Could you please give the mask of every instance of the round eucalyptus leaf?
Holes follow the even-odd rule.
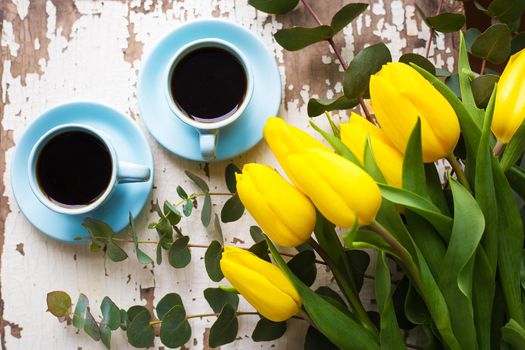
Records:
[[[186,266],[190,263],[191,259],[191,254],[190,250],[187,246],[189,241],[189,236],[183,236],[174,242],[169,250],[168,255],[169,264],[176,268],[182,268]]]
[[[302,282],[308,286],[311,286],[315,281],[317,275],[317,271],[315,253],[312,251],[306,250],[299,253],[292,258],[287,264],[292,271]]]
[[[488,103],[495,86],[495,85],[499,79],[498,75],[487,74],[485,75],[479,76],[472,80],[471,85],[475,101],[477,106],[484,108]]]
[[[149,312],[149,310],[143,306],[139,305],[133,305],[135,306],[132,306],[128,309],[127,314],[128,324],[139,314],[145,311]]]
[[[349,250],[345,252],[355,278],[358,290],[360,291],[364,281],[364,276],[370,262],[370,257],[365,251],[359,250]]]
[[[156,312],[158,319],[163,319],[164,315],[165,315],[169,312],[168,311],[177,306],[182,306],[183,308],[183,302],[179,294],[175,293],[169,293],[164,296],[158,303],[156,307]]]
[[[364,3],[352,3],[345,6],[338,11],[333,17],[331,21],[331,26],[334,32],[335,33],[339,32],[356,18],[363,12],[368,8],[368,4]]]
[[[304,346],[304,350],[317,350],[321,349],[326,350],[338,350],[338,347],[335,345],[320,332],[316,329],[314,327],[310,326],[307,331]]]
[[[175,348],[183,346],[191,337],[191,328],[186,318],[185,308],[179,305],[172,308],[162,319],[160,330],[160,339],[163,344],[170,348]]]
[[[236,221],[241,218],[243,214],[245,209],[237,194],[235,194],[227,200],[223,207],[221,211],[221,221],[225,223],[232,222]]]
[[[109,239],[106,246],[106,254],[107,256],[111,261],[118,262],[125,260],[128,256],[126,252],[111,239]]]
[[[208,247],[205,253],[204,259],[206,271],[207,271],[208,275],[212,281],[217,282],[221,281],[224,277],[220,267],[220,262],[222,255],[222,246],[217,240],[213,240]]]
[[[267,241],[260,241],[252,245],[249,249],[249,251],[256,255],[258,257],[269,262],[270,262],[270,258],[268,252],[268,246],[266,242]]]
[[[296,51],[316,43],[330,39],[335,34],[333,29],[330,26],[324,25],[312,28],[297,27],[279,30],[274,35],[276,41],[285,49],[289,51]]]
[[[77,301],[75,308],[72,322],[73,326],[77,328],[82,329],[85,323],[86,314],[88,309],[89,304],[89,300],[88,299],[85,295],[81,293]]]
[[[465,24],[466,20],[465,16],[461,14],[451,13],[441,13],[440,15],[425,18],[425,22],[426,22],[428,26],[439,32],[446,33],[455,32],[460,30]]]
[[[201,217],[201,221],[204,227],[208,227],[211,221],[212,211],[212,205],[210,193],[206,192],[204,197],[203,208],[202,206]]]
[[[102,342],[106,347],[108,349],[110,349],[111,345],[111,329],[105,324],[101,324],[100,327],[100,338]]]
[[[476,28],[469,28],[468,30],[463,33],[466,46],[468,52],[471,52],[472,45],[475,40],[481,33],[482,32],[478,29]]]
[[[119,326],[121,322],[121,316],[119,308],[115,304],[110,298],[106,296],[103,300],[101,304],[101,308],[102,316],[103,317],[102,322],[106,325],[112,330],[116,330]]]
[[[182,217],[182,215],[170,202],[166,200],[163,205],[163,208],[164,214],[172,226],[177,225],[180,221]]]
[[[257,243],[261,241],[265,240],[262,229],[258,226],[257,226],[253,225],[255,226],[250,226],[249,232],[250,230],[250,235],[254,242]]]
[[[205,181],[203,179],[196,175],[186,170],[185,173],[203,192],[209,192],[209,187]]]
[[[128,339],[129,344],[135,347],[141,348],[145,348],[151,345],[155,337],[155,333],[153,328],[150,324],[151,316],[148,310],[143,310],[136,315],[130,322],[126,331]]]
[[[187,199],[188,197],[187,192],[179,185],[178,187],[177,185],[176,191],[180,198],[183,199]]]
[[[384,43],[380,43],[368,47],[359,52],[352,61],[344,75],[343,85],[345,96],[350,99],[354,99],[363,95],[368,89],[370,78],[371,76],[380,70],[383,65],[392,60],[390,52],[386,45]]]
[[[205,298],[210,306],[214,312],[218,313],[222,310],[225,305],[230,305],[235,310],[237,310],[239,299],[238,295],[234,293],[227,292],[220,288],[206,288],[203,293]]]
[[[223,308],[220,314],[210,329],[209,344],[213,348],[230,343],[234,341],[237,335],[238,329],[238,320],[236,316],[236,313],[232,306],[227,303]]]
[[[120,329],[125,330],[127,329],[128,321],[128,314],[126,310],[122,309],[120,309],[120,318],[121,322],[120,325]]]
[[[92,315],[88,307],[85,315],[85,319],[83,329],[85,333],[89,335],[92,339],[96,341],[100,340],[101,336],[101,334],[100,329],[98,324]]]
[[[280,338],[286,332],[287,326],[286,322],[274,322],[267,319],[263,317],[261,317],[256,326],[252,334],[252,338],[255,342],[270,341]]]
[[[485,59],[490,62],[496,64],[504,63],[509,58],[511,47],[511,32],[508,26],[502,23],[498,23],[490,27],[475,39],[472,45],[471,51],[474,56]]]
[[[423,56],[416,54],[412,53],[409,53],[402,55],[398,61],[404,63],[408,64],[413,63],[424,69],[434,75],[436,75],[436,69],[434,65],[426,58]]]
[[[520,51],[524,49],[525,49],[525,32],[520,32],[522,33],[518,33],[512,40],[511,45],[511,54],[515,54]]]
[[[490,16],[495,17],[501,22],[508,24],[510,24],[519,19],[523,14],[525,10],[525,1],[521,0],[493,0],[488,7],[487,11]]]
[[[297,5],[300,0],[249,0],[248,3],[257,9],[266,13],[275,14],[283,14],[292,11]]]
[[[343,110],[350,109],[358,105],[359,101],[356,98],[350,99],[345,96],[341,96],[333,99],[317,99],[313,98],[308,101],[307,112],[310,117],[315,117],[322,114],[327,111],[339,110]]]
[[[235,174],[237,173],[241,173],[241,171],[235,164],[231,163],[226,166],[225,171],[225,180],[227,187],[231,194],[237,192],[236,187],[236,178]]]
[[[47,299],[46,299],[48,311],[56,317],[60,318],[61,317],[65,317],[70,314],[72,305],[72,301],[70,296],[66,293],[62,291],[54,291],[47,294]]]

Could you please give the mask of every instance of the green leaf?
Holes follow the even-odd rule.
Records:
[[[502,23],[498,23],[493,25],[490,27],[476,38],[472,45],[471,51],[474,56],[485,59],[490,62],[496,64],[504,63],[510,57],[511,43],[511,32],[508,26]]]
[[[466,48],[468,52],[471,52],[472,45],[474,41],[481,33],[481,31],[479,29],[475,28],[469,28],[468,30],[463,33],[465,42]]]
[[[424,198],[429,198],[426,189],[426,177],[423,160],[421,138],[421,120],[418,118],[409,138],[406,148],[403,161],[402,181],[404,189],[412,192]]]
[[[525,0],[493,0],[488,7],[488,14],[493,17],[496,17],[500,21],[507,24],[511,24],[522,16],[525,10]]]
[[[335,34],[333,29],[330,26],[324,25],[312,28],[298,27],[278,30],[274,35],[274,37],[278,44],[288,51],[296,51],[302,49],[315,43],[330,39]]]
[[[425,21],[429,27],[439,32],[445,33],[449,33],[459,31],[465,24],[466,19],[464,15],[460,14],[450,13],[442,13],[438,15],[426,18]]]
[[[316,261],[316,257],[314,251],[303,251],[294,256],[291,260],[287,263],[290,269],[305,285],[310,286],[314,283],[317,275]]]
[[[452,219],[449,217],[441,213],[439,209],[430,201],[412,192],[400,189],[383,184],[379,184],[380,189],[383,197],[391,202],[404,206],[408,208],[427,219],[438,231],[445,241],[448,241],[450,234]]]
[[[201,189],[203,193],[209,192],[209,187],[205,181],[203,179],[196,175],[186,170],[185,172],[186,176],[187,176],[196,184],[199,189]]]
[[[351,231],[344,236],[344,241],[346,246],[350,249],[361,249],[359,248],[368,249],[373,249],[381,251],[386,251],[391,255],[395,256],[387,242],[380,236],[376,233],[372,231],[364,230],[358,230],[356,231]]]
[[[514,135],[511,140],[506,146],[500,162],[500,165],[503,171],[507,171],[511,166],[515,164],[522,155],[525,150],[525,123],[522,123]]]
[[[120,309],[120,316],[121,322],[120,327],[122,330],[126,330],[127,329],[128,321],[128,314],[125,309]]]
[[[106,347],[108,349],[112,348],[111,347],[111,330],[107,325],[103,324],[101,324],[100,327],[100,338],[102,342]]]
[[[192,331],[189,323],[186,318],[186,314],[183,306],[178,305],[169,310],[169,311],[162,319],[160,330],[160,337],[162,344],[170,348],[174,348],[181,347],[190,340]]]
[[[168,312],[168,311],[177,306],[181,306],[184,307],[182,300],[179,294],[175,293],[169,293],[164,296],[157,304],[156,308],[156,312],[158,319],[162,320],[164,317]]]
[[[234,341],[237,335],[238,329],[238,320],[236,316],[236,313],[232,306],[228,304],[225,304],[219,316],[210,329],[209,344],[212,347],[216,347],[230,343]]]
[[[201,221],[203,225],[203,226],[208,227],[211,221],[212,211],[212,206],[210,193],[206,192],[204,197],[204,201],[201,213]]]
[[[292,11],[297,5],[299,0],[249,0],[248,3],[252,6],[261,11],[272,14],[283,14]]]
[[[224,291],[220,288],[206,288],[203,293],[205,298],[210,306],[214,312],[218,313],[222,310],[225,305],[229,305],[235,310],[237,310],[239,302],[239,298],[237,294]]]
[[[161,245],[163,249],[169,249],[171,246],[173,242],[173,228],[167,218],[164,217],[163,216],[155,226],[155,228],[159,236],[160,242]]]
[[[331,26],[334,32],[335,33],[339,32],[356,18],[363,12],[368,8],[368,4],[364,3],[353,3],[345,6],[338,11],[333,17],[331,21]]]
[[[457,333],[462,335],[458,340],[464,349],[477,349],[476,331],[474,321],[474,311],[472,305],[472,292],[474,257],[485,228],[485,221],[481,209],[469,192],[455,180],[450,178],[450,183],[453,195],[454,205],[454,223],[449,245],[441,266],[438,282],[450,308],[452,325]]]
[[[436,69],[434,65],[426,58],[425,57],[418,54],[412,53],[405,53],[407,54],[403,54],[399,59],[399,63],[400,62],[407,64],[413,63],[424,69],[430,73],[434,75],[436,75]]]
[[[521,32],[514,36],[511,43],[511,55],[513,55],[524,49],[525,49],[525,32]]]
[[[108,326],[110,330],[114,330],[118,329],[121,323],[121,317],[120,310],[110,298],[106,296],[102,301],[101,305],[102,319],[102,323]]]
[[[264,237],[263,232],[261,228],[257,226],[250,226],[249,232],[250,230],[250,235],[254,241],[255,242],[257,243],[265,240]]]
[[[181,221],[182,215],[170,202],[166,200],[163,205],[163,208],[165,215],[169,222],[172,226],[176,225]]]
[[[488,103],[493,90],[494,90],[495,85],[499,79],[498,75],[489,74],[479,76],[473,79],[471,84],[472,86],[472,90],[477,107],[485,107]]]
[[[135,306],[131,306],[126,313],[127,315],[128,323],[132,321],[137,315],[145,311],[149,313],[149,310],[143,306],[139,305],[133,305]]]
[[[190,250],[187,246],[189,242],[189,236],[183,236],[175,241],[169,250],[168,254],[169,264],[176,268],[182,268],[186,266],[190,263],[191,259],[191,254]]]
[[[188,196],[185,190],[179,185],[176,189],[177,193],[181,199],[187,199],[188,197]]]
[[[425,164],[425,175],[427,182],[427,192],[429,196],[432,201],[440,210],[444,215],[450,216],[450,212],[446,198],[442,189],[442,185],[441,179],[436,167],[434,163]]]
[[[106,250],[106,254],[110,260],[114,261],[115,262],[119,262],[125,260],[128,256],[126,252],[111,239],[107,241]]]
[[[514,349],[523,349],[525,342],[525,329],[519,325],[520,324],[513,319],[510,319],[508,323],[502,328],[502,337],[505,342],[513,346]]]
[[[89,335],[92,339],[96,341],[100,340],[101,336],[100,329],[96,321],[90,312],[89,307],[88,307],[85,315],[85,319],[83,329],[85,333]]]
[[[350,99],[345,96],[339,96],[341,97],[330,99],[318,99],[312,98],[308,101],[307,112],[309,117],[315,117],[322,114],[327,111],[340,110],[344,110],[353,108],[359,104],[359,101],[356,99]]]
[[[135,347],[140,348],[145,348],[150,346],[154,340],[155,334],[153,327],[150,325],[151,315],[148,310],[142,310],[130,320],[126,333],[127,333],[128,340],[129,344]]]
[[[366,48],[357,54],[350,64],[344,75],[343,86],[345,96],[350,99],[358,98],[364,94],[368,89],[370,77],[381,69],[383,65],[391,61],[392,59],[390,52],[386,45],[383,43],[379,43]]]
[[[471,85],[472,73],[467,52],[466,44],[462,33],[460,33],[460,45],[458,55],[458,76],[461,94],[461,97],[463,104],[472,117],[474,122],[481,128],[483,116],[483,112],[477,107]],[[468,168],[471,164],[475,166],[475,158],[473,159],[474,154],[467,154],[467,165],[466,170],[468,173]]]
[[[337,137],[326,132],[320,128],[314,123],[310,120],[310,124],[329,144],[334,148],[335,152],[360,167],[362,167],[362,165],[358,158],[354,155],[350,149]]]
[[[243,214],[245,209],[238,195],[239,194],[235,194],[227,200],[223,207],[221,211],[221,221],[225,223],[237,221],[241,218]]]
[[[307,331],[305,339],[304,350],[336,350],[340,349],[314,327],[310,326]]]
[[[391,282],[390,272],[387,263],[385,253],[379,253],[377,256],[376,265],[375,292],[377,304],[380,315],[380,342],[382,346],[382,349],[406,349],[397,321],[392,299]]]
[[[266,241],[260,241],[250,246],[249,251],[256,255],[258,257],[269,262],[270,262],[270,259],[268,253],[268,247]]]
[[[256,326],[252,334],[252,338],[254,342],[271,341],[280,338],[286,331],[287,327],[286,322],[274,322],[267,319],[263,317],[261,317]]]
[[[315,290],[316,294],[317,293],[337,307],[341,310],[346,312],[349,310],[348,309],[345,302],[341,296],[336,292],[332,289],[326,286],[322,286]]]
[[[145,264],[153,263],[153,260],[145,253],[139,248],[138,237],[136,230],[135,225],[132,214],[133,213],[129,212],[129,222],[132,238],[134,242],[136,254],[138,260],[140,264],[147,265]]]
[[[208,275],[212,281],[217,282],[221,281],[224,277],[220,267],[220,262],[222,255],[222,245],[217,240],[213,240],[210,244],[205,253],[204,259],[205,265],[206,270]]]
[[[316,326],[328,339],[341,348],[346,349],[366,350],[379,349],[379,345],[373,335],[366,330],[352,318],[332,304],[311,290],[293,274],[284,261],[271,241],[267,237],[266,239],[273,258],[277,264],[290,280],[300,296],[303,302],[303,306],[313,322]],[[341,329],[346,329],[342,333]]]
[[[102,221],[87,217],[82,224],[88,231],[91,234],[96,238],[107,238],[111,237],[116,234],[109,225]]]
[[[355,278],[357,291],[360,292],[363,285],[364,281],[365,274],[370,262],[370,256],[365,251],[359,250],[350,250],[344,252],[348,260],[353,272]]]
[[[160,265],[162,262],[162,245],[160,243],[157,245],[156,252],[156,261],[157,265]]]
[[[193,201],[190,199],[186,199],[183,205],[183,212],[186,217],[188,217],[191,215],[193,208]]]
[[[65,292],[61,291],[54,291],[48,293],[46,299],[48,310],[53,315],[58,318],[65,317],[69,315],[71,311],[72,303],[71,297]]]
[[[237,173],[241,174],[241,171],[235,164],[231,163],[226,166],[225,171],[225,180],[227,187],[231,194],[232,193],[236,193],[236,178],[235,174]]]
[[[72,323],[74,327],[81,329],[84,327],[86,315],[88,310],[89,304],[88,298],[83,294],[81,292],[80,294],[75,307]]]

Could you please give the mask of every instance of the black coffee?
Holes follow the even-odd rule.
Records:
[[[53,137],[41,150],[37,160],[36,169],[36,174],[39,185],[49,199],[59,205],[69,207],[83,206],[94,202],[107,188],[111,179],[112,161],[108,148],[97,137],[82,131],[68,131]]]
[[[205,47],[190,52],[179,61],[173,70],[171,78],[171,93],[174,100],[187,115],[200,122],[214,122],[222,120],[230,116],[237,111],[245,96],[247,87],[246,73],[241,63],[233,54],[223,49],[214,47]]]

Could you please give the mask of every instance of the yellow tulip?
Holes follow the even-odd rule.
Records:
[[[522,123],[525,117],[525,49],[512,56],[506,66],[499,80],[496,96],[494,113],[492,123],[492,131],[500,142],[505,144],[509,142],[514,134]]]
[[[459,123],[456,114],[448,102],[427,80],[414,69],[406,64],[398,62],[385,64],[380,71],[371,77],[370,86],[371,103],[378,121],[384,133],[395,147],[403,154],[411,133],[419,117],[421,121],[422,149],[424,162],[432,162],[450,155],[456,146],[460,133]]]
[[[384,134],[382,130],[359,115],[352,113],[349,122],[340,125],[342,142],[351,150],[361,163],[364,163],[364,155],[367,137],[369,137],[372,150],[376,161],[388,184],[400,188],[402,187],[402,176],[403,154],[396,148],[392,144]]]
[[[316,212],[312,203],[304,194],[278,174],[275,170],[265,165],[252,163],[244,165],[242,174],[236,174],[237,182],[237,192],[245,207],[262,229],[274,241],[280,245],[288,247],[295,247],[305,242],[310,236],[314,228],[316,219]]]
[[[288,159],[293,177],[322,214],[333,223],[342,227],[352,227],[357,219],[359,225],[366,225],[373,221],[381,204],[381,194],[376,183],[362,168],[334,153],[316,149],[310,149],[303,153],[290,155]]]
[[[300,188],[291,176],[290,168],[287,162],[288,155],[303,152],[310,148],[316,148],[331,151],[328,147],[302,130],[286,123],[282,118],[272,117],[267,120],[263,131],[264,137],[271,150],[290,179],[294,184]]]
[[[226,278],[232,285],[259,313],[268,319],[275,322],[281,322],[290,318],[298,312],[302,304],[301,300],[297,292],[281,270],[273,264],[259,258],[250,252],[236,247],[225,246],[220,263],[221,270]]]

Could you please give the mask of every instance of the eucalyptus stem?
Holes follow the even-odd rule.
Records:
[[[485,60],[487,59],[483,59],[482,62],[480,70],[480,74],[479,72],[480,75],[484,75],[487,61]]]
[[[449,154],[446,158],[452,167],[460,183],[470,192],[472,192],[470,185],[461,165],[453,153]]]
[[[348,64],[342,56],[341,52],[337,46],[332,38],[328,39],[329,44],[333,50],[344,71],[348,70]],[[306,9],[314,19],[318,25],[323,25],[319,17],[315,11],[308,2],[307,0],[301,0],[301,1]],[[361,107],[367,119],[368,120],[373,123],[376,124],[374,119],[368,110],[361,95],[358,99]]]
[[[435,34],[435,31],[432,27],[430,30],[430,35],[429,39],[426,44],[425,53],[425,58],[428,58],[429,56],[431,44]],[[441,11],[442,6],[443,4],[443,0],[439,0],[438,7],[435,15],[438,16]]]
[[[353,290],[344,276],[335,263],[319,244],[312,238],[309,238],[308,243],[319,255],[327,263],[335,278],[337,283],[360,321],[365,328],[375,336],[378,336],[378,332],[375,326],[363,306],[360,299]]]

